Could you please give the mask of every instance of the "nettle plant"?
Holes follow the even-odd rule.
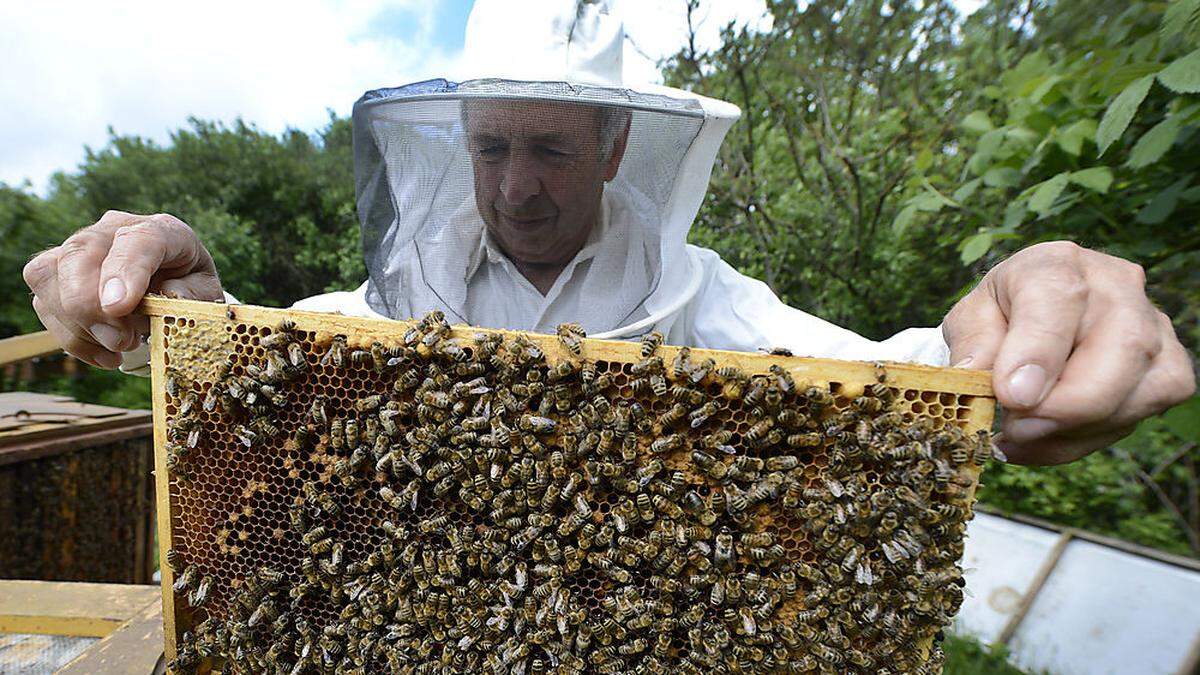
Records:
[[[945,176],[924,170],[934,163],[915,158],[919,174],[910,181],[910,195],[892,225],[898,231],[935,221],[957,237],[963,264],[972,265],[1034,241],[1061,237],[1097,246],[1150,267],[1200,248],[1200,234],[1194,226],[1200,213],[1200,156],[1194,145],[1200,112],[1200,0],[1178,0],[1173,3],[1134,1],[1116,17],[1099,14],[1092,25],[1076,26],[1066,45],[1044,43],[981,92],[992,104],[963,116],[957,141],[940,149],[947,154],[963,154],[968,158],[957,176]]]

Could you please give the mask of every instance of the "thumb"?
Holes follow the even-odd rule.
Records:
[[[956,304],[946,316],[941,326],[944,338],[950,349],[950,364],[954,367],[977,369],[991,369],[1008,330],[1008,323],[996,298],[989,278],[985,278],[979,285]]]
[[[100,268],[100,303],[104,313],[111,317],[121,317],[133,311],[147,290],[153,290],[157,280],[160,284],[168,277],[185,278],[192,274],[207,274],[216,280],[216,271],[212,259],[190,227],[175,217],[165,214],[157,214],[118,228],[112,233],[112,244]]]

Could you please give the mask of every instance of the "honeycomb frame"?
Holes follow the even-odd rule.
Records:
[[[235,306],[151,297],[145,300],[140,311],[150,316],[155,435],[155,455],[160,555],[162,560],[187,531],[224,536],[224,552],[279,536],[279,529],[286,526],[287,512],[255,500],[265,495],[267,486],[241,474],[231,451],[219,468],[229,480],[226,501],[245,504],[242,517],[231,511],[224,518],[253,524],[232,538],[216,524],[216,515],[194,516],[203,509],[195,497],[181,500],[167,465],[168,424],[172,409],[166,385],[168,367],[195,381],[213,380],[219,363],[234,351],[248,358],[261,358],[265,350],[257,343],[285,318],[295,323],[297,334],[307,335],[306,346],[310,350],[327,343],[334,335],[347,336],[349,347],[396,343],[416,321],[393,321],[240,305]],[[712,358],[718,366],[735,366],[750,374],[766,374],[771,365],[780,366],[800,384],[827,388],[842,411],[870,385],[881,383],[892,389],[905,423],[927,418],[937,429],[950,424],[970,433],[991,428],[995,407],[989,372],[927,367],[909,364],[857,362],[713,350],[691,349],[692,359]],[[638,343],[587,339],[583,343],[583,356],[609,366],[621,394],[628,396],[629,365],[641,360]],[[171,589],[175,579],[170,565],[162,565],[165,649],[168,658],[173,658],[190,616]],[[520,333],[542,349],[549,366],[574,358],[555,335]],[[482,332],[512,338],[517,332],[454,326],[449,337],[467,340]],[[962,503],[969,519],[979,468],[967,472],[969,480]],[[780,525],[764,514],[759,519],[762,530],[777,527],[795,540],[797,523]],[[598,596],[612,589],[612,582],[591,580],[585,589]],[[287,566],[289,555],[276,545],[267,557],[273,564]],[[658,353],[668,362],[678,354],[678,347],[662,346]],[[674,460],[667,468],[691,472],[690,461]],[[802,544],[784,546],[790,558],[804,552]],[[336,384],[316,378],[319,386],[336,392]],[[460,505],[447,505],[446,511],[467,515]],[[780,618],[785,619],[798,608],[780,610]],[[361,387],[363,381],[352,378],[348,385]],[[923,639],[927,651],[933,635]],[[603,501],[597,509],[607,515]],[[288,470],[280,463],[278,473]],[[816,466],[812,479],[821,473]]]

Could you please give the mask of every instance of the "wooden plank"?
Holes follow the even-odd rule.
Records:
[[[0,632],[27,633],[92,637],[104,637],[134,616],[148,604],[157,600],[158,592],[154,586],[73,582],[56,582],[13,580],[0,580]]]
[[[15,363],[60,352],[62,348],[48,331],[40,331],[40,332],[0,339],[0,365]]]
[[[164,648],[167,659],[174,659],[176,640],[180,637],[177,632],[173,587],[174,580],[172,571],[167,563],[167,552],[172,546],[171,509],[168,478],[166,440],[165,366],[163,336],[163,321],[161,317],[152,317],[151,322],[151,360],[152,402],[155,454],[154,458],[156,495],[155,504],[159,549]]]
[[[1073,538],[1080,539],[1125,552],[1179,567],[1192,571],[1200,572],[1200,559],[1170,553],[1131,542],[1087,531],[1064,526],[1039,518],[1017,513],[1010,513],[992,506],[978,504],[976,510],[1010,520],[1061,533],[1069,530]]]
[[[161,604],[156,596],[152,601],[142,608],[138,614],[85,651],[58,671],[58,675],[147,675],[155,670],[163,659],[163,626]]]
[[[881,367],[878,363],[797,357],[782,357],[720,350],[692,349],[693,359],[714,358],[723,365],[735,365],[749,372],[765,372],[770,364],[779,364],[790,372],[797,382],[826,383],[835,380],[844,385],[861,386],[877,381],[877,376],[885,374],[888,385],[931,391],[993,397],[990,371],[932,367],[913,364],[888,362]],[[152,317],[175,316],[227,322],[230,312],[240,321],[274,325],[285,315],[302,329],[315,331],[319,335],[348,334],[368,343],[375,340],[396,342],[413,322],[409,321],[351,317],[336,314],[206,302],[148,296],[137,310]],[[586,344],[589,358],[600,360],[637,361],[638,344],[626,341],[589,339]],[[567,354],[555,335],[527,334],[546,354],[551,365]],[[479,332],[512,335],[513,331],[456,326],[452,336],[467,339]],[[667,362],[678,352],[678,347],[665,347],[659,352]]]
[[[134,583],[152,584],[153,564],[153,557],[151,549],[154,533],[154,500],[148,478],[152,473],[153,454],[152,445],[148,448],[144,446],[137,448],[137,484],[136,491],[138,506],[133,514],[133,526],[135,541],[132,559],[133,573]]]
[[[1016,610],[1004,627],[996,640],[996,644],[1007,644],[1011,639],[1030,610],[1038,594],[1055,568],[1073,537],[1073,532],[1069,530],[1062,532],[1035,576],[1031,581]]]
[[[84,427],[77,425],[58,425],[39,433],[29,442],[9,443],[0,448],[0,465],[28,461],[122,441],[137,437],[149,437],[152,432],[152,422],[148,415],[142,421],[134,423],[129,419],[123,418],[103,421],[97,424]]]

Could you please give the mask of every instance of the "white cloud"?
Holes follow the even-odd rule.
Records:
[[[118,134],[136,134],[166,143],[170,131],[187,125],[188,116],[229,122],[239,116],[271,133],[292,127],[310,131],[325,125],[329,108],[344,116],[364,90],[459,72],[460,50],[446,38],[448,26],[435,26],[439,11],[451,3],[460,10],[465,0],[295,0],[287,3],[226,0],[191,3],[138,0],[106,2],[61,0],[45,2],[0,2],[0,65],[0,180],[14,185],[29,179],[40,192],[53,170],[72,170],[83,157],[83,146],[103,147],[110,124]],[[677,52],[685,43],[687,32],[683,0],[612,0],[624,17],[630,41],[625,50],[626,76],[631,81],[661,82],[656,62]],[[695,16],[698,48],[708,50],[719,47],[719,30],[730,21],[764,30],[770,26],[764,0],[705,0]],[[957,0],[966,9],[981,0]]]
[[[289,126],[309,130],[323,126],[329,108],[346,115],[355,99],[367,89],[402,83],[428,75],[453,58],[432,44],[432,6],[420,0],[354,2],[298,1],[286,3],[237,2],[226,0],[184,4],[142,0],[120,4],[103,2],[1,3],[0,16],[6,38],[0,42],[0,111],[0,181],[18,183],[29,178],[39,190],[52,170],[71,169],[83,157],[82,145],[104,145],[109,124],[120,134],[138,134],[165,142],[169,131],[186,125],[188,116],[229,121],[239,116],[273,133]],[[371,22],[387,8],[409,10],[412,33],[403,41],[372,33]]]

